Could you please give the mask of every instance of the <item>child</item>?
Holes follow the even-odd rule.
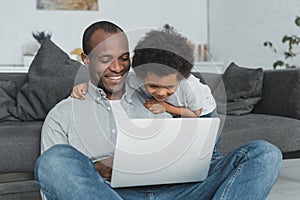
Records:
[[[135,48],[132,65],[134,72],[129,73],[126,83],[128,87],[144,93],[148,98],[144,104],[147,109],[156,114],[167,112],[175,116],[190,117],[208,116],[215,112],[216,104],[209,87],[199,82],[199,80],[190,74],[193,64],[193,52],[185,37],[176,32],[173,28],[166,24],[162,30],[153,30],[149,32],[140,40]],[[87,88],[85,84],[78,84],[73,90],[71,96],[77,98],[82,98]]]

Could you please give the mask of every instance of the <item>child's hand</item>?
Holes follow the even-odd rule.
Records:
[[[166,110],[167,103],[163,101],[160,102],[155,100],[156,99],[147,99],[147,100],[144,104],[145,107],[152,112],[156,114],[160,114],[161,113],[166,112],[167,108]]]
[[[73,90],[70,96],[73,98],[75,98],[83,100],[85,99],[85,95],[87,91],[88,87],[88,84],[86,83],[81,83],[73,87]]]

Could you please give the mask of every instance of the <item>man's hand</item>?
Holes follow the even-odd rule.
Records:
[[[157,101],[154,99],[147,99],[147,100],[144,104],[145,107],[152,112],[156,114],[162,113],[167,111],[167,109],[168,103],[167,103],[164,101]]]
[[[96,168],[96,169],[101,176],[105,179],[109,179],[111,178],[113,162],[113,157],[109,158],[107,158],[100,161],[95,162],[94,164]]]
[[[88,85],[87,83],[81,83],[73,87],[73,90],[70,96],[73,98],[75,98],[83,100],[85,99],[85,95],[87,91]]]

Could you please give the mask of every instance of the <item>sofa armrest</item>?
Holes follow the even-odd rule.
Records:
[[[278,70],[268,70],[264,71],[263,86],[262,93],[262,97],[261,101],[257,104],[252,112],[260,114],[268,114],[273,115],[284,116],[292,118],[300,119],[300,69],[282,69]]]

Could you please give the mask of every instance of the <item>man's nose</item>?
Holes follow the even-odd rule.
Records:
[[[109,66],[109,68],[110,70],[115,72],[118,73],[122,71],[123,71],[124,68],[120,62],[119,59],[114,59],[116,60],[113,60]]]

